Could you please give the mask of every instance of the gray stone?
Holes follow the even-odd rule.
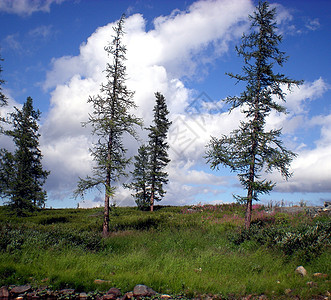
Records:
[[[149,297],[155,295],[156,293],[153,289],[145,285],[136,285],[133,290],[133,295],[136,297]]]
[[[31,286],[29,285],[25,285],[21,286],[16,286],[13,288],[12,288],[10,292],[12,293],[10,294],[22,294],[26,292],[31,291]]]
[[[120,297],[122,294],[120,290],[117,288],[113,287],[109,289],[107,293],[108,294],[114,295],[116,297]]]

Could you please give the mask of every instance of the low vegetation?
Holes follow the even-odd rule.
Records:
[[[237,204],[213,205],[189,207],[164,207],[156,206],[154,212],[140,211],[135,208],[113,208],[110,215],[110,237],[102,238],[102,209],[65,209],[41,210],[22,218],[11,215],[7,208],[0,206],[0,285],[23,284],[29,283],[33,286],[47,286],[52,289],[73,288],[77,291],[104,291],[111,287],[118,287],[124,292],[132,290],[136,284],[146,284],[161,293],[176,295],[182,294],[189,298],[210,293],[225,298],[235,298],[245,295],[265,295],[269,297],[279,297],[298,296],[303,299],[308,299],[314,295],[326,295],[330,283],[329,278],[313,277],[314,273],[330,274],[330,264],[331,258],[330,243],[331,221],[329,216],[318,216],[312,219],[304,213],[296,214],[266,212],[263,206],[253,205],[252,227],[248,230],[244,229],[245,208]],[[308,273],[305,277],[295,274],[295,270],[300,264],[304,266]]]

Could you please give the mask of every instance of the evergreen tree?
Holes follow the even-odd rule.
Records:
[[[154,209],[154,201],[161,201],[162,197],[164,196],[165,192],[162,185],[168,183],[168,174],[164,170],[164,169],[170,161],[167,151],[169,146],[166,140],[168,131],[171,124],[172,123],[168,121],[167,116],[169,113],[167,107],[165,98],[160,92],[155,93],[156,99],[156,103],[153,110],[154,112],[154,117],[153,124],[148,128],[149,132],[149,167],[148,182],[150,189],[150,210],[153,211]]]
[[[38,122],[40,115],[40,111],[33,108],[33,101],[31,97],[28,97],[21,110],[15,107],[15,112],[11,114],[13,129],[5,131],[7,135],[12,137],[16,147],[15,151],[13,154],[3,149],[1,151],[0,165],[1,193],[2,197],[9,200],[8,203],[20,216],[26,211],[30,211],[43,206],[46,200],[46,193],[42,187],[46,180],[49,172],[43,170],[41,162],[42,156],[39,146],[39,139],[40,135],[38,132],[39,129]]]
[[[89,98],[87,102],[92,103],[94,109],[93,113],[89,115],[89,120],[84,125],[90,124],[92,127],[92,135],[97,136],[97,141],[91,150],[91,154],[96,164],[93,169],[93,175],[79,181],[75,195],[83,195],[86,190],[97,187],[105,187],[105,200],[103,230],[103,234],[107,235],[109,231],[109,207],[110,197],[114,196],[115,188],[114,182],[123,175],[125,175],[125,169],[130,160],[126,156],[127,149],[123,146],[123,137],[125,133],[135,137],[135,125],[140,125],[141,121],[130,113],[136,106],[133,100],[134,93],[128,89],[125,84],[126,78],[126,68],[124,63],[126,52],[126,47],[122,44],[123,28],[125,17],[123,14],[114,29],[115,34],[112,41],[105,49],[111,61],[106,67],[105,74],[106,72],[107,83],[101,85],[100,94]]]
[[[242,68],[244,75],[236,75],[229,73],[228,75],[238,81],[246,82],[246,89],[237,97],[227,97],[226,102],[231,105],[230,111],[237,107],[241,107],[246,119],[240,123],[239,129],[235,130],[228,136],[224,136],[218,139],[213,137],[209,144],[206,157],[212,168],[217,170],[221,164],[227,166],[233,171],[238,172],[238,176],[242,186],[247,190],[247,196],[243,197],[236,196],[238,200],[246,203],[246,210],[245,225],[248,229],[251,221],[252,201],[258,199],[259,194],[269,193],[276,184],[261,178],[262,172],[270,172],[275,169],[279,171],[286,180],[290,177],[289,166],[296,154],[284,148],[281,138],[281,129],[265,131],[266,118],[272,110],[281,113],[286,113],[285,109],[277,100],[285,101],[286,94],[281,90],[286,84],[289,90],[292,85],[300,85],[301,81],[292,80],[284,75],[273,71],[275,65],[282,67],[287,58],[284,52],[280,51],[278,47],[283,37],[276,34],[275,9],[270,9],[268,2],[260,2],[253,16],[249,16],[251,23],[251,31],[249,35],[243,35],[241,47],[236,47],[237,54],[243,57],[245,64]]]
[[[133,181],[127,186],[136,192],[133,194],[136,203],[139,209],[145,210],[150,207],[150,189],[148,185],[148,179],[149,171],[148,173],[149,156],[148,147],[145,145],[141,145],[138,150],[138,155],[134,157],[135,161],[134,166],[134,170],[132,173]]]
[[[2,79],[1,78],[1,74],[3,70],[1,64],[0,65],[0,108],[6,105],[7,105],[7,99],[5,95],[3,94],[2,89],[2,85],[6,82]],[[2,128],[1,123],[6,121],[4,117],[0,115],[0,134],[2,130]],[[0,55],[0,62],[4,60],[2,58]]]

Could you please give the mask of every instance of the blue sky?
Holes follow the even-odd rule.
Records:
[[[88,96],[97,94],[104,75],[103,71],[107,62],[107,56],[103,48],[111,39],[113,25],[123,12],[127,15],[124,41],[128,49],[127,57],[128,85],[135,92],[135,100],[138,106],[136,114],[143,118],[146,126],[150,125],[155,98],[153,93],[160,90],[166,97],[173,124],[169,133],[170,150],[169,179],[166,196],[160,204],[182,205],[186,204],[232,202],[232,194],[244,194],[235,175],[224,168],[211,172],[204,158],[205,146],[212,136],[227,134],[238,126],[241,116],[239,109],[229,115],[221,100],[228,96],[238,95],[245,88],[224,74],[228,72],[240,73],[243,63],[234,50],[242,35],[248,28],[248,14],[252,13],[257,2],[248,0],[182,1],[169,1],[43,0],[0,0],[0,39],[1,55],[4,59],[2,77],[7,82],[3,87],[9,101],[9,106],[1,111],[2,116],[10,111],[14,105],[18,107],[30,96],[34,99],[34,106],[41,110],[40,139],[44,167],[52,172],[45,187],[48,193],[47,207],[76,207],[78,201],[84,207],[101,205],[103,195],[96,191],[87,194],[84,200],[71,198],[79,176],[84,177],[90,172],[92,164],[88,150],[92,141],[89,131],[81,126],[91,108],[87,103]],[[279,48],[289,56],[289,60],[280,71],[293,79],[304,80],[303,85],[288,92],[286,106],[289,111],[287,115],[271,114],[267,122],[267,128],[283,128],[283,138],[285,145],[299,155],[292,164],[293,177],[286,183],[276,172],[267,176],[278,184],[270,195],[260,197],[263,203],[283,200],[289,204],[304,200],[311,204],[321,205],[325,200],[331,200],[331,94],[330,53],[331,4],[329,0],[269,1],[276,8],[279,33],[283,35],[283,41]],[[130,192],[119,186],[114,201],[119,205],[134,205]],[[131,155],[135,155],[139,143],[128,138],[125,142]],[[1,147],[13,148],[9,139],[1,136]],[[139,131],[142,142],[146,139],[146,132]]]

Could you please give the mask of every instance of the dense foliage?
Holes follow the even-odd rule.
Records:
[[[136,192],[133,195],[139,208],[145,210],[148,206],[152,212],[153,211],[155,201],[161,201],[165,193],[164,186],[168,181],[168,175],[165,169],[170,160],[168,156],[168,152],[169,146],[167,142],[167,134],[171,123],[167,117],[169,113],[165,98],[160,92],[155,93],[156,99],[156,103],[153,110],[154,114],[153,124],[148,129],[149,132],[148,137],[148,145],[142,145],[138,150],[138,154],[135,158],[135,168],[132,173],[133,181],[128,186]]]
[[[284,113],[285,109],[278,100],[285,101],[285,94],[283,90],[287,86],[288,90],[292,85],[297,85],[301,83],[275,71],[276,66],[282,67],[286,60],[285,53],[280,51],[278,47],[283,37],[276,34],[276,9],[270,9],[268,3],[260,1],[256,10],[250,18],[251,22],[251,32],[247,35],[243,34],[241,46],[236,47],[238,55],[244,58],[243,75],[227,74],[239,82],[246,82],[246,88],[240,96],[228,97],[225,101],[231,105],[231,110],[241,107],[246,119],[240,123],[239,129],[234,130],[230,135],[219,138],[213,137],[208,147],[207,158],[211,168],[215,169],[222,165],[229,167],[232,171],[237,172],[241,184],[247,191],[247,197],[236,196],[238,200],[247,203],[246,216],[246,228],[250,226],[251,219],[252,201],[258,199],[259,194],[269,193],[273,188],[275,184],[269,180],[261,178],[264,172],[270,172],[277,169],[285,179],[290,178],[289,166],[295,154],[284,147],[281,138],[281,129],[274,129],[267,131],[265,127],[267,117],[271,112]]]
[[[149,170],[149,157],[150,159],[148,148],[146,145],[141,145],[138,150],[138,154],[134,158],[134,169],[132,173],[132,182],[127,186],[135,192],[132,194],[138,207],[142,210],[146,210],[150,208],[150,188],[148,184]]]
[[[154,112],[154,117],[153,124],[148,128],[149,132],[149,153],[150,157],[149,164],[149,172],[148,183],[150,187],[150,207],[152,212],[153,210],[155,200],[160,202],[165,193],[163,186],[168,182],[168,174],[164,170],[167,165],[170,161],[168,154],[168,150],[169,146],[167,142],[167,135],[169,128],[171,124],[167,117],[169,113],[167,106],[165,97],[160,93],[155,93],[156,99],[156,103],[153,110]]]
[[[31,97],[28,97],[21,110],[15,107],[15,112],[11,114],[11,120],[13,129],[6,131],[6,135],[12,137],[16,147],[13,153],[1,148],[0,157],[0,196],[7,200],[8,203],[17,214],[22,215],[27,211],[31,211],[37,208],[43,207],[46,200],[46,191],[42,189],[49,173],[43,169],[41,161],[42,155],[39,146],[39,127],[38,123],[40,115],[40,111],[33,108],[33,101]]]

